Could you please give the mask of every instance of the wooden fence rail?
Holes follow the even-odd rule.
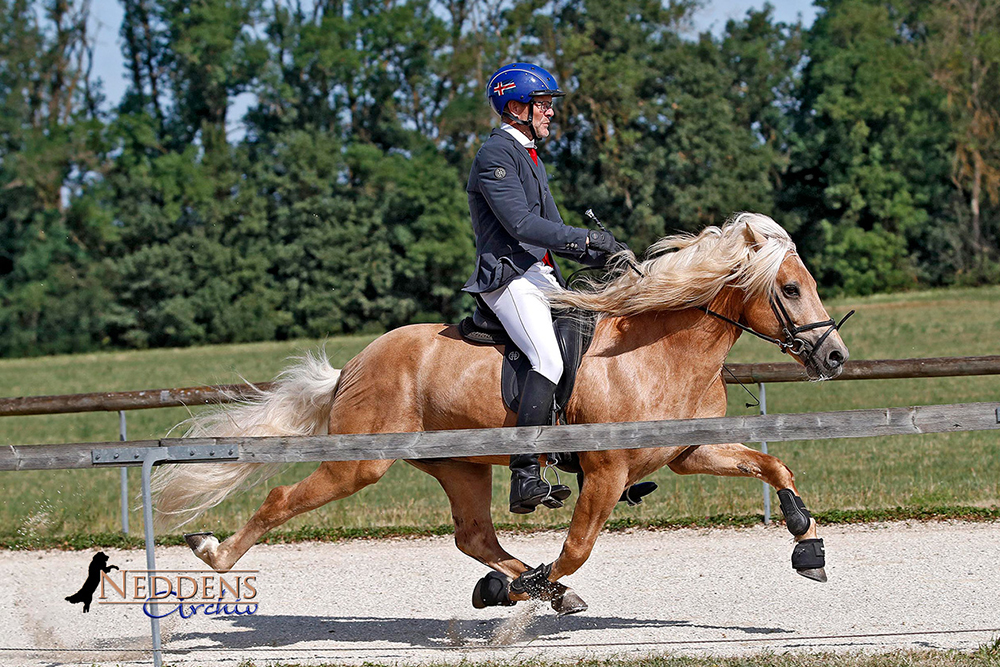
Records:
[[[0,398],[0,416],[12,416],[131,410],[199,405],[230,402],[233,397],[242,397],[254,394],[254,387],[244,384],[184,388],[9,398]],[[988,356],[849,361],[838,380],[862,380],[993,375],[1000,374],[1000,355]],[[808,377],[798,363],[759,363],[755,364],[727,364],[734,377],[725,374],[726,382],[763,383],[808,381]],[[253,386],[264,391],[272,385],[268,382]]]
[[[12,446],[0,451],[0,470],[28,470],[84,468],[108,465],[141,465],[141,448],[168,447],[183,456],[184,449],[217,448],[219,455],[238,456],[238,461],[262,463],[333,460],[409,459],[501,455],[529,452],[571,452],[727,443],[731,442],[784,441],[991,430],[1000,430],[1000,403],[974,403],[813,413],[781,414],[644,422],[418,432],[412,433],[278,437],[181,438],[128,442],[128,451],[118,442]],[[95,454],[93,450],[108,450],[108,455]],[[118,450],[119,456],[112,460],[112,450]]]

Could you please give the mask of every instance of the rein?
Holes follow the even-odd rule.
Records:
[[[804,363],[809,361],[815,352],[832,332],[838,331],[856,311],[852,310],[843,317],[839,323],[832,319],[798,326],[792,320],[779,297],[771,296],[769,300],[772,311],[781,327],[784,340],[772,337],[758,332],[750,327],[719,313],[715,312],[704,306],[697,306],[696,308],[759,338],[775,345],[784,353],[789,353],[801,358]],[[803,332],[810,331],[822,327],[830,327],[819,339],[814,345],[799,336]]]

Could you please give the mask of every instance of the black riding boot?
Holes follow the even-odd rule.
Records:
[[[570,489],[563,485],[550,485],[540,478],[540,466],[537,455],[531,454],[511,455],[510,466],[511,474],[510,512],[520,514],[532,513],[539,503],[551,508],[561,507],[571,493]],[[521,396],[516,426],[529,426],[548,425],[550,421],[556,385],[539,373],[532,370],[528,372]]]

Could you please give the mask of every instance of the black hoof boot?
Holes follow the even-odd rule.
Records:
[[[510,583],[509,592],[515,594],[525,593],[532,599],[550,600],[561,591],[559,585],[548,580],[552,568],[552,564],[543,564],[535,568],[527,570]]]
[[[806,508],[801,498],[795,494],[791,489],[782,489],[777,492],[781,510],[785,519],[787,529],[792,535],[797,537],[806,533],[810,527],[812,518],[810,513]]]
[[[815,581],[826,582],[827,578],[825,571],[825,551],[822,539],[806,539],[796,543],[792,555],[792,566],[802,576]]]
[[[643,503],[643,498],[657,489],[658,485],[654,482],[640,482],[626,488],[618,502],[626,502],[630,506],[636,506]]]
[[[509,600],[509,582],[507,577],[496,571],[492,571],[476,583],[473,593],[472,602],[474,607],[480,609],[490,606],[513,606],[516,602]]]

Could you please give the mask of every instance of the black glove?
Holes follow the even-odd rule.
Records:
[[[620,243],[616,241],[614,237],[610,232],[595,230],[588,230],[588,248],[611,255],[622,249]]]

